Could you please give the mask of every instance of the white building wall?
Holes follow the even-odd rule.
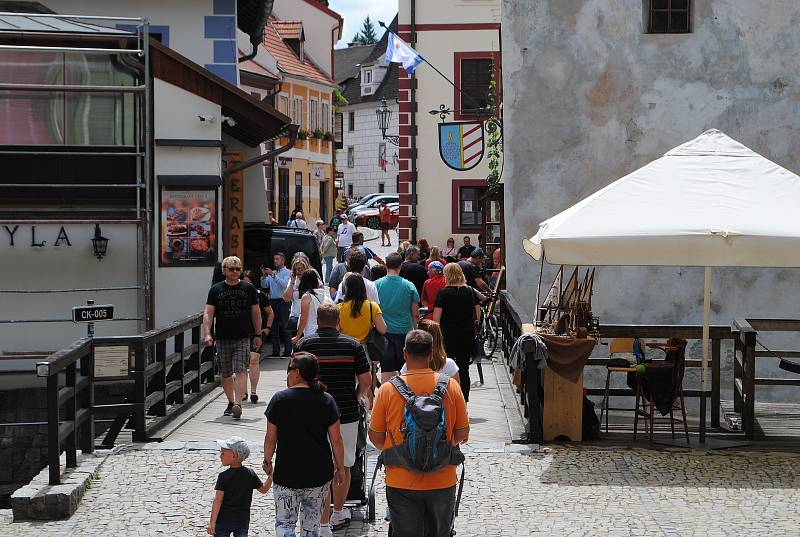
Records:
[[[160,256],[158,235],[159,231],[158,222],[160,206],[159,191],[157,187],[153,193],[153,205],[156,210],[153,247],[155,313],[154,326],[161,327],[179,318],[202,310],[211,281],[213,267],[158,267],[158,261]],[[214,139],[221,139],[220,115],[222,111],[218,105],[161,80],[156,80],[154,85],[155,119],[155,138]],[[204,175],[221,175],[221,157],[219,148],[183,148],[161,147],[156,150],[155,163],[156,176],[160,174]],[[218,195],[217,225],[219,250],[222,250],[221,217],[222,192],[220,188]],[[197,115],[214,116],[218,119],[213,122],[200,122]]]
[[[376,101],[354,105],[349,105],[341,109],[343,116],[343,148],[336,153],[336,169],[344,174],[343,186],[344,192],[348,192],[348,184],[353,184],[353,195],[358,198],[377,192],[379,183],[384,183],[386,193],[397,193],[397,181],[399,148],[388,141],[381,139],[381,132],[377,125],[376,110],[380,105]],[[392,110],[391,123],[386,135],[397,135],[399,127],[397,101],[391,101],[386,104]],[[386,172],[379,167],[379,143],[386,143]],[[348,168],[348,149],[351,145],[355,150],[354,168]],[[355,123],[353,132],[348,130],[349,112],[355,112]]]
[[[213,62],[213,39],[205,39],[205,17],[213,15],[213,0],[193,0],[189,1],[171,0],[138,0],[134,2],[119,0],[46,0],[41,2],[57,13],[66,14],[114,16],[121,17],[148,17],[151,26],[169,26],[170,30],[169,46],[201,66]]]

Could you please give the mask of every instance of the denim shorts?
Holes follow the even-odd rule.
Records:
[[[229,524],[224,524],[216,523],[215,530],[213,537],[235,537],[248,537],[249,523]]]

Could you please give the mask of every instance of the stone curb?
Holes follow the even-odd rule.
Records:
[[[114,451],[108,450],[101,450],[92,454],[83,454],[78,457],[78,466],[74,468],[66,468],[63,474],[60,485],[49,485],[49,467],[45,467],[29,484],[15,491],[11,498],[11,504],[14,521],[29,520],[57,520],[69,518],[77,509],[80,502],[87,489],[91,487],[92,481],[98,477],[100,467]],[[62,456],[62,464],[66,464],[65,457]]]

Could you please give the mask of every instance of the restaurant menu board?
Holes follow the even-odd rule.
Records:
[[[212,266],[217,259],[216,190],[162,190],[160,219],[161,225],[160,266]]]

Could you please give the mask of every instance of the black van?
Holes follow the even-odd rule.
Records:
[[[295,253],[302,252],[309,257],[312,267],[322,274],[321,258],[317,242],[311,231],[306,229],[299,229],[261,223],[245,223],[244,230],[244,268],[253,270],[260,276],[260,266],[274,268],[273,258],[275,253],[280,252],[286,254],[286,263],[288,267]]]

